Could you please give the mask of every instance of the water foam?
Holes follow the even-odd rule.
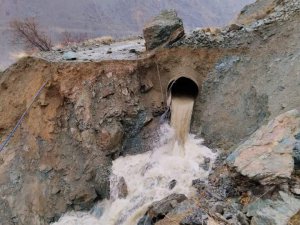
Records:
[[[192,180],[199,179],[206,180],[209,172],[204,170],[201,165],[204,163],[204,157],[211,158],[212,164],[216,155],[208,148],[202,145],[202,140],[196,138],[192,135],[188,135],[184,147],[184,155],[180,150],[181,146],[174,139],[175,134],[174,130],[167,125],[163,125],[161,128],[162,137],[160,146],[152,151],[137,155],[123,157],[119,158],[113,162],[111,181],[111,200],[106,200],[98,204],[89,212],[71,212],[64,215],[55,225],[135,225],[144,214],[151,203],[162,199],[173,193],[177,193],[184,194],[189,197],[193,195],[195,191],[192,185]],[[118,192],[116,183],[112,180],[123,177],[127,185],[128,193],[126,198],[117,198]],[[171,190],[168,186],[172,180],[176,180],[176,186]]]

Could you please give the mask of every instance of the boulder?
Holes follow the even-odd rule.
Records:
[[[278,184],[290,178],[294,168],[294,160],[293,158],[295,146],[297,143],[296,136],[300,131],[300,113],[298,109],[295,109],[280,115],[266,125],[257,130],[255,133],[251,135],[249,139],[242,144],[228,157],[227,161],[229,165],[237,170],[241,174],[259,182],[264,185],[271,184]]]
[[[280,198],[276,200],[264,200],[260,199],[254,202],[247,207],[247,216],[252,218],[251,225],[270,225],[268,224],[277,225],[284,225],[288,224],[289,220],[300,210],[300,200],[293,197],[283,192],[280,192]]]
[[[70,52],[65,52],[63,55],[63,59],[66,60],[71,61],[72,60],[76,60],[77,58],[76,53],[73,51],[68,51]]]
[[[119,178],[118,178],[116,187],[117,189],[117,198],[126,198],[128,194],[128,190],[126,182],[124,178],[125,177],[121,177]]]
[[[139,220],[137,225],[153,225],[152,218],[150,218],[150,217],[146,215]]]
[[[182,20],[178,17],[176,11],[172,10],[164,10],[157,16],[151,21],[149,22],[145,25],[143,30],[146,48],[147,50],[151,50],[156,48],[166,43],[171,44],[173,43],[184,35],[184,29]]]
[[[153,222],[155,222],[163,218],[180,203],[187,199],[187,198],[185,195],[181,194],[172,194],[167,197],[159,201],[155,202],[150,206],[148,210],[147,215],[151,217]]]

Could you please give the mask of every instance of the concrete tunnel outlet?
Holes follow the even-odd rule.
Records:
[[[199,88],[197,83],[195,79],[191,77],[187,76],[181,76],[170,80],[170,81],[168,85],[167,92],[168,99],[176,96],[179,97],[179,96],[190,97],[194,99],[198,96],[199,92]]]

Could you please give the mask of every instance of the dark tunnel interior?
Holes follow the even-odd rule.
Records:
[[[199,92],[199,89],[197,84],[191,79],[187,77],[183,76],[175,80],[173,80],[169,83],[168,88],[168,92],[170,92],[172,96],[185,96],[189,97],[196,98]]]

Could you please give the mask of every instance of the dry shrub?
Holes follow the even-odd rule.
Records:
[[[93,44],[100,44],[109,45],[113,43],[114,41],[113,37],[109,36],[101,36],[103,37],[93,38],[95,39],[90,39],[84,42],[84,44],[88,45]]]
[[[86,33],[73,34],[70,32],[69,32],[66,31],[61,34],[61,42],[62,46],[66,46],[83,42],[87,40],[88,38],[88,34]]]
[[[10,27],[12,30],[14,36],[13,43],[16,44],[20,44],[24,45],[26,49],[30,50],[35,49],[37,49],[41,51],[50,51],[52,46],[52,43],[50,38],[42,31],[41,30],[39,25],[35,19],[35,18],[30,17],[23,20],[14,20],[10,22]]]

